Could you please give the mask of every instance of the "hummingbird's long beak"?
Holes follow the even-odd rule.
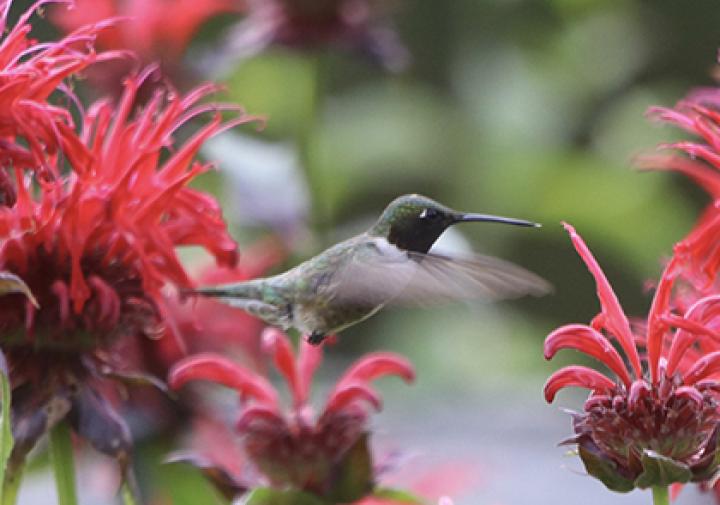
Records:
[[[524,220],[486,214],[466,213],[458,213],[455,219],[456,222],[494,222],[519,226],[534,227],[541,227],[541,224]]]

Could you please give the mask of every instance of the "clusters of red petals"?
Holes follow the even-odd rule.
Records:
[[[688,176],[709,194],[712,201],[690,234],[676,246],[676,256],[681,256],[685,264],[684,274],[696,289],[708,292],[712,291],[720,265],[720,242],[716,239],[720,231],[720,89],[716,88],[699,89],[692,93],[673,108],[654,107],[650,109],[649,116],[657,121],[674,125],[697,137],[693,140],[685,140],[662,145],[660,154],[643,156],[639,160],[640,167],[648,169],[674,171]]]
[[[586,366],[573,365],[562,368],[550,377],[545,386],[545,397],[550,403],[560,389],[570,386],[584,387],[592,391],[581,414],[575,416],[575,442],[589,450],[597,451],[618,467],[620,474],[632,482],[643,470],[640,461],[645,450],[685,463],[692,470],[705,470],[709,459],[714,458],[713,434],[720,420],[717,397],[720,386],[720,351],[700,352],[700,346],[717,350],[718,334],[715,324],[720,306],[717,295],[698,298],[683,312],[678,313],[672,297],[674,286],[684,270],[684,263],[678,255],[669,261],[659,283],[645,324],[631,325],[607,279],[584,242],[571,225],[565,224],[577,251],[594,277],[602,310],[590,325],[570,324],[558,328],[545,339],[545,358],[550,359],[561,349],[573,349],[589,355],[604,365],[614,374],[614,378]],[[624,359],[613,343],[617,344],[624,355]],[[640,345],[645,348],[645,355],[639,352]]]
[[[138,89],[156,73],[152,66],[125,79],[118,100],[101,100],[85,108],[71,90],[69,80],[95,63],[127,55],[120,51],[96,53],[93,45],[99,37],[112,33],[116,21],[99,18],[57,41],[41,43],[30,38],[30,18],[43,4],[60,3],[73,8],[73,2],[38,0],[8,28],[11,0],[0,0],[0,161],[0,271],[21,278],[35,298],[8,293],[0,306],[0,329],[3,353],[7,358],[11,380],[14,447],[9,468],[16,471],[43,433],[65,418],[76,432],[99,450],[127,464],[131,447],[129,431],[113,404],[115,388],[107,378],[148,378],[141,373],[125,374],[127,354],[117,351],[148,339],[131,337],[179,336],[167,303],[171,288],[190,287],[193,283],[176,254],[179,246],[199,246],[214,256],[218,264],[234,269],[238,255],[236,245],[228,233],[220,207],[212,196],[188,186],[190,182],[213,166],[195,159],[204,141],[229,128],[254,120],[235,105],[205,102],[218,87],[207,83],[183,95],[166,86],[158,86],[142,108],[138,106]]]
[[[17,325],[32,335],[38,323],[55,337],[80,329],[103,333],[122,326],[136,327],[143,313],[164,314],[164,285],[190,286],[191,282],[176,254],[176,246],[199,245],[212,253],[221,264],[233,266],[237,258],[236,245],[228,234],[217,202],[211,196],[186,186],[192,179],[211,167],[194,159],[204,140],[228,128],[254,119],[235,109],[236,117],[224,122],[218,110],[237,108],[220,105],[202,105],[198,102],[216,89],[213,85],[201,86],[185,96],[159,90],[140,112],[132,114],[138,88],[150,72],[126,79],[124,94],[117,106],[107,100],[96,103],[83,115],[82,131],[64,152],[71,168],[69,174],[42,183],[37,191],[33,189],[33,180],[15,170],[17,201],[12,207],[0,207],[0,268],[16,273],[30,286],[43,308],[37,312],[33,306],[18,298],[0,309],[0,325],[7,334]],[[214,117],[183,144],[176,146],[173,137],[179,128],[201,114],[214,111]]]
[[[243,8],[242,0],[75,0],[75,8],[53,11],[52,20],[66,32],[113,17],[122,17],[125,21],[104,32],[98,39],[97,46],[107,49],[131,49],[146,61],[161,59],[178,60],[184,52],[191,39],[202,23],[219,14],[225,13],[240,12]]]
[[[380,397],[370,383],[381,376],[396,375],[410,382],[414,377],[413,368],[407,360],[394,354],[378,352],[364,356],[350,367],[332,389],[321,412],[315,416],[309,402],[310,389],[313,376],[322,359],[322,349],[302,342],[296,356],[286,335],[279,330],[269,328],[263,334],[263,346],[272,358],[276,368],[287,383],[291,394],[292,405],[288,410],[282,407],[278,393],[266,378],[222,356],[213,354],[201,354],[189,357],[177,364],[168,376],[171,388],[179,388],[189,381],[206,380],[218,383],[238,391],[244,404],[236,427],[243,436],[244,449],[250,460],[272,484],[323,494],[328,481],[332,476],[333,466],[364,433],[371,408],[379,409],[381,405]]]
[[[54,159],[59,150],[72,150],[75,140],[73,136],[73,120],[71,114],[66,108],[49,103],[48,99],[55,92],[62,93],[70,102],[75,99],[72,93],[63,83],[65,79],[84,70],[93,63],[118,57],[119,53],[109,52],[97,54],[92,45],[98,36],[112,25],[113,21],[104,18],[95,23],[78,27],[67,36],[57,41],[40,43],[29,36],[32,28],[29,20],[36,10],[54,0],[38,0],[20,18],[14,25],[8,28],[8,17],[12,0],[0,0],[0,167],[40,168],[44,171],[53,171]],[[14,197],[5,175],[0,178],[0,190],[3,194],[3,200],[12,202]]]

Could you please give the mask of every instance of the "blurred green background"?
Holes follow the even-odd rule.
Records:
[[[574,0],[538,1],[406,1],[393,17],[413,59],[407,71],[395,75],[339,52],[311,56],[275,49],[218,75],[227,82],[232,98],[269,117],[266,130],[258,137],[266,141],[294,142],[308,194],[307,240],[295,242],[301,258],[363,228],[398,194],[418,191],[459,209],[513,216],[543,222],[540,231],[479,224],[458,229],[472,250],[504,257],[539,273],[555,284],[555,295],[476,308],[457,307],[447,310],[387,311],[345,332],[331,354],[341,360],[380,347],[409,355],[418,368],[419,383],[411,389],[388,383],[385,414],[376,424],[392,449],[420,454],[420,460],[478,466],[479,478],[455,497],[458,504],[593,503],[646,503],[650,498],[639,492],[626,496],[609,496],[600,483],[577,475],[583,466],[554,445],[570,433],[570,420],[556,405],[580,408],[583,394],[562,393],[554,406],[544,405],[540,387],[551,371],[579,357],[568,352],[548,365],[541,356],[544,335],[562,323],[590,321],[599,308],[592,281],[559,224],[562,219],[575,225],[599,260],[630,316],[644,316],[650,300],[643,283],[657,276],[674,243],[685,235],[708,199],[684,180],[666,173],[640,173],[632,169],[633,156],[679,136],[676,130],[651,124],[644,115],[649,105],[674,105],[690,88],[711,84],[720,38],[720,5],[715,1],[668,1]],[[685,503],[709,503],[711,499],[684,494]],[[265,198],[282,207],[269,190]]]
[[[226,84],[228,98],[267,118],[267,127],[257,134],[250,128],[215,139],[203,153],[218,162],[219,171],[202,177],[200,184],[220,197],[241,249],[268,232],[280,234],[291,252],[284,269],[367,226],[391,199],[402,193],[420,192],[458,209],[518,217],[544,223],[542,230],[467,224],[448,236],[444,249],[465,248],[506,258],[539,273],[555,285],[554,295],[481,307],[387,311],[343,333],[338,344],[330,349],[331,366],[320,373],[329,381],[335,377],[334,368],[371,349],[395,350],[408,356],[417,366],[419,382],[410,388],[387,381],[385,412],[374,422],[381,449],[418,454],[421,461],[477,467],[479,478],[456,496],[457,505],[547,503],[646,503],[650,497],[637,492],[627,496],[610,496],[597,481],[575,475],[582,465],[554,445],[570,432],[570,420],[556,405],[579,408],[583,396],[562,393],[555,405],[545,406],[540,390],[550,372],[579,358],[568,352],[549,364],[542,359],[542,341],[549,331],[566,322],[588,322],[599,309],[592,281],[559,223],[563,220],[574,224],[600,262],[629,315],[643,317],[650,301],[643,284],[658,276],[662,261],[690,228],[707,198],[685,181],[668,173],[640,173],[632,169],[632,156],[679,137],[678,130],[651,124],[643,115],[650,105],[672,105],[693,87],[711,85],[720,38],[720,6],[716,0],[455,0],[451,1],[405,0],[393,10],[392,19],[412,58],[408,69],[394,75],[359,57],[333,50],[310,54],[275,47],[242,61],[222,52],[223,39],[238,17],[215,18],[201,28],[183,63],[205,78]],[[708,498],[687,494],[679,503],[709,503]],[[219,56],[220,63],[203,64]]]
[[[541,384],[552,370],[579,357],[568,352],[547,365],[541,356],[544,335],[562,323],[590,321],[599,308],[592,281],[559,224],[562,219],[575,225],[598,258],[630,316],[643,317],[650,301],[644,282],[656,278],[674,243],[686,234],[707,199],[683,179],[664,173],[640,173],[632,169],[633,156],[679,136],[676,130],[651,124],[644,115],[649,105],[672,105],[691,88],[711,84],[720,38],[720,5],[715,1],[670,1],[572,0],[538,1],[405,1],[393,17],[413,59],[407,71],[395,75],[339,51],[310,56],[276,49],[219,73],[233,99],[268,117],[267,128],[258,138],[295,147],[308,200],[305,234],[293,243],[299,259],[364,228],[397,194],[420,192],[460,209],[512,216],[543,222],[540,231],[479,224],[458,229],[472,250],[504,257],[539,273],[555,284],[555,295],[476,308],[387,311],[343,333],[340,344],[329,352],[341,361],[365,351],[380,348],[406,353],[418,367],[419,381],[413,388],[388,383],[385,416],[376,423],[394,450],[419,452],[425,460],[479,465],[480,478],[456,497],[458,504],[591,503],[645,503],[650,498],[638,492],[622,497],[608,496],[600,483],[575,475],[583,469],[577,460],[565,457],[555,444],[571,432],[569,419],[556,405],[580,408],[583,394],[562,393],[554,406],[543,405]],[[241,149],[219,166],[242,171]],[[274,198],[280,188],[265,195],[271,206],[290,204]],[[684,495],[686,502],[709,502],[709,498]]]

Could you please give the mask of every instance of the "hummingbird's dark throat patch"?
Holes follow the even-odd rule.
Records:
[[[403,250],[417,252],[424,254],[428,252],[434,243],[448,226],[444,223],[438,223],[435,225],[430,225],[426,222],[408,222],[404,222],[391,225],[387,238],[390,243]]]

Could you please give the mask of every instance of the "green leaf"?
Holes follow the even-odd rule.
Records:
[[[687,483],[692,477],[692,473],[689,467],[684,464],[650,450],[644,450],[641,460],[643,471],[635,481],[635,485],[640,488],[657,487],[663,487],[675,483]]]
[[[414,495],[406,491],[402,490],[386,488],[378,488],[373,492],[372,497],[383,499],[397,501],[395,502],[411,505],[425,505],[426,502]]]
[[[368,445],[368,436],[365,432],[347,452],[342,459],[334,469],[332,489],[326,495],[335,503],[350,503],[359,499],[370,493],[373,487],[373,472],[371,455]]]
[[[629,492],[635,487],[633,481],[624,477],[618,472],[616,463],[597,454],[585,447],[579,445],[578,451],[581,458],[588,473],[602,482],[608,489],[618,492]]]
[[[305,492],[290,490],[276,490],[268,488],[257,488],[252,490],[242,503],[245,505],[326,505],[328,504],[319,498]]]
[[[39,305],[31,291],[24,281],[16,275],[5,271],[0,271],[0,295],[15,293],[23,293],[37,309]]]
[[[0,425],[0,504],[5,504],[6,496],[8,489],[6,489],[6,471],[8,462],[13,446],[13,440],[10,416],[11,394],[7,362],[3,353],[0,350],[0,372],[1,412]]]
[[[55,478],[58,497],[58,505],[78,505],[75,478],[74,457],[70,427],[66,421],[61,421],[50,430],[50,458]]]
[[[213,484],[194,466],[190,464],[161,464],[159,465],[149,465],[142,467],[142,477],[150,495],[163,495],[168,497],[168,502],[174,505],[229,505],[231,498],[224,498]],[[163,440],[159,443],[139,445],[135,450],[133,459],[138,462],[167,460],[167,452],[174,447],[169,440]]]

